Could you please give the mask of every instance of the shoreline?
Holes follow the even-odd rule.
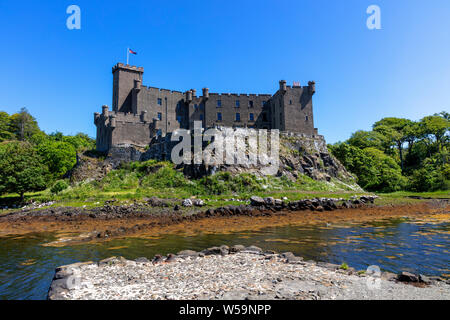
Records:
[[[133,261],[118,257],[113,257],[96,262],[77,263],[57,268],[48,293],[48,300],[95,300],[100,299],[125,300],[129,299],[160,300],[182,299],[187,300],[279,300],[367,300],[415,299],[424,300],[450,299],[450,282],[437,277],[430,277],[402,272],[397,275],[386,272],[371,274],[356,271],[352,268],[326,263],[318,263],[311,261],[305,261],[289,252],[279,254],[273,251],[264,251],[254,246],[246,247],[239,245],[229,247],[224,245],[220,247],[212,247],[199,252],[187,250],[165,256],[156,255],[151,261],[146,258],[139,258]]]
[[[11,235],[20,235],[36,232],[56,232],[59,238],[56,242],[49,244],[54,246],[83,243],[93,241],[103,241],[126,236],[133,237],[141,235],[155,235],[181,231],[200,230],[207,232],[233,231],[301,223],[307,224],[324,223],[364,222],[388,218],[436,215],[449,213],[449,200],[429,200],[413,204],[403,205],[379,206],[368,201],[354,200],[359,203],[349,203],[349,201],[314,200],[303,200],[280,204],[276,204],[274,200],[270,199],[270,204],[255,204],[223,207],[212,209],[192,208],[192,211],[174,211],[170,208],[158,206],[143,206],[139,205],[121,206],[106,205],[102,207],[91,209],[69,208],[50,208],[32,212],[20,212],[0,217],[0,228],[2,236]],[[318,201],[330,203],[325,209]]]

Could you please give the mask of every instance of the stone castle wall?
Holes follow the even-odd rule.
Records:
[[[95,113],[95,123],[97,127],[97,150],[106,152],[114,146],[133,145],[140,147],[147,146],[155,137],[164,136],[179,128],[193,129],[194,121],[201,121],[204,128],[217,126],[247,128],[271,129],[315,135],[318,131],[314,127],[312,97],[315,92],[315,85],[313,81],[306,86],[287,86],[285,81],[280,81],[280,88],[274,95],[266,94],[258,94],[210,93],[208,88],[203,89],[201,95],[197,95],[196,90],[192,89],[184,93],[177,91],[149,87],[142,85],[144,69],[119,63],[113,69],[113,110],[109,111],[108,107],[104,106],[101,114]]]

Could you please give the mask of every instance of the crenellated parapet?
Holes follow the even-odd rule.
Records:
[[[97,142],[100,150],[107,150],[112,146],[127,144],[146,146],[154,137],[163,137],[177,129],[192,129],[196,121],[201,121],[203,127],[225,126],[232,128],[273,129],[289,132],[295,132],[310,135],[318,135],[318,131],[314,127],[312,96],[316,93],[315,82],[310,80],[307,86],[301,86],[300,82],[296,82],[290,87],[285,80],[279,81],[275,94],[245,93],[214,93],[206,86],[199,91],[192,89],[181,91],[165,89],[143,85],[143,78],[144,68],[127,64],[118,63],[112,69],[113,79],[112,111],[104,104],[101,113],[94,113],[94,122],[97,127]]]
[[[133,66],[128,64],[118,63],[112,68],[112,71],[113,73],[118,70],[120,69],[143,73],[144,72],[144,68],[142,67]]]

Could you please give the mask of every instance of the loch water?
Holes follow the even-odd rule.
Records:
[[[258,246],[264,249],[280,252],[290,251],[309,260],[329,262],[339,264],[344,262],[358,270],[364,270],[371,265],[377,265],[383,270],[392,272],[407,271],[450,278],[450,243],[449,239],[450,229],[450,222],[446,221],[432,222],[428,221],[401,219],[396,218],[358,224],[352,223],[337,225],[290,225],[264,228],[257,230],[221,233],[206,233],[186,234],[182,232],[154,237],[135,237],[116,239],[108,241],[60,247],[42,246],[56,239],[57,235],[52,233],[40,233],[15,236],[0,237],[0,299],[45,299],[56,267],[81,261],[96,261],[113,256],[122,256],[128,259],[143,257],[151,258],[156,254],[176,253],[181,250],[190,249],[199,251],[212,246],[241,244]]]

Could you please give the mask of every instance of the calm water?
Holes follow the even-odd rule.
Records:
[[[129,259],[140,257],[151,257],[158,253],[175,253],[184,249],[201,250],[208,247],[225,244],[230,245],[236,244],[253,245],[282,252],[291,251],[307,259],[330,262],[340,264],[344,262],[358,270],[365,269],[370,265],[377,264],[384,270],[394,272],[407,270],[412,272],[450,277],[450,243],[449,239],[450,229],[450,222],[437,223],[402,220],[396,219],[356,225],[344,225],[328,227],[313,225],[270,227],[263,230],[220,234],[200,234],[193,236],[178,234],[167,235],[157,238],[135,238],[119,239],[104,243],[62,247],[64,248],[45,247],[41,244],[55,240],[55,235],[42,233],[23,236],[0,238],[0,299],[45,299],[54,271],[55,267],[80,261],[98,260],[119,254]]]

